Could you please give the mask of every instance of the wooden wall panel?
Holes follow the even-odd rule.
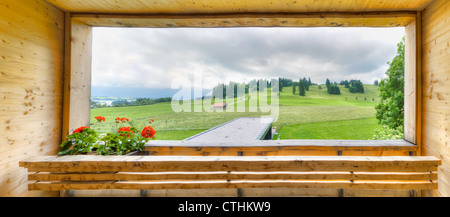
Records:
[[[40,196],[49,194],[42,192],[28,192],[26,183],[27,177],[27,171],[19,166],[19,161],[31,156],[56,154],[57,146],[60,142],[61,121],[63,55],[64,17],[61,11],[44,1],[26,0],[1,0],[0,5],[0,196]]]
[[[417,89],[416,85],[417,77],[417,62],[416,58],[417,54],[417,37],[416,33],[419,27],[417,18],[411,22],[405,27],[405,88],[404,92],[405,96],[404,101],[404,139],[412,143],[417,144],[415,133],[416,127],[416,111],[417,106],[416,101]]]
[[[450,126],[449,122],[450,116],[450,1],[446,0],[436,0],[422,12],[422,70],[423,74],[422,79],[422,107],[423,111],[422,124],[422,154],[436,156],[442,160],[442,164],[439,168],[438,181],[439,185],[438,190],[432,192],[433,196],[450,196]],[[424,196],[432,196],[428,194]]]
[[[70,133],[77,128],[81,126],[89,126],[90,122],[90,106],[91,84],[91,73],[92,51],[92,27],[89,26],[72,19],[70,13],[65,13],[65,27],[66,25],[65,32],[65,62],[64,85],[63,121],[62,138],[63,140]]]

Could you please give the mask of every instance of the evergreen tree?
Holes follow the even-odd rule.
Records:
[[[349,91],[352,93],[364,93],[364,88],[362,82],[359,80],[351,80],[350,83]]]
[[[340,95],[340,89],[336,84],[335,87],[335,93],[333,94]]]
[[[259,79],[259,81],[258,79],[256,83],[257,87],[257,91],[261,92],[265,91],[265,87],[268,87],[268,82],[267,80]],[[265,86],[262,85],[265,84]]]
[[[309,91],[309,84],[307,80],[305,79],[307,78],[303,78],[303,84],[305,88],[306,91]]]
[[[331,83],[329,79],[327,77],[326,82],[327,89],[331,84]]]
[[[299,84],[299,95],[301,96],[305,96],[305,86],[306,84],[302,81],[304,80],[300,79]]]
[[[281,91],[282,87],[292,86],[292,79],[282,78],[280,76],[279,81],[280,85],[280,89]]]
[[[281,79],[283,78],[278,78],[279,86],[278,85],[279,89],[280,93],[281,92],[283,88],[283,84]]]
[[[292,92],[295,96],[296,88],[296,84],[294,82]]]
[[[337,82],[331,83],[329,79],[327,78],[326,82],[327,92],[329,94],[333,94],[340,95],[340,90],[338,86],[337,87]]]
[[[335,84],[336,85],[331,85],[329,86],[327,92],[328,90],[329,95],[330,94],[340,95],[340,88]]]

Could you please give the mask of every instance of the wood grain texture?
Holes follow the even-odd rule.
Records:
[[[261,156],[255,157],[240,156],[236,157],[232,156],[203,156],[199,157],[193,156],[95,156],[88,155],[84,156],[43,156],[31,158],[20,162],[19,166],[28,168],[28,171],[59,172],[151,172],[178,171],[359,171],[382,172],[425,172],[436,171],[437,167],[440,163],[438,159],[432,156],[418,156],[414,157],[404,156],[387,157],[337,156]]]
[[[442,159],[442,165],[438,171],[440,184],[437,191],[433,191],[432,194],[426,194],[426,196],[450,196],[450,157],[450,149],[449,145],[450,131],[450,68],[450,2],[445,0],[435,0],[422,12],[422,74],[422,106],[423,112],[422,123],[422,155],[428,155],[435,156]]]
[[[199,157],[185,156],[108,156],[78,155],[76,156],[43,156],[31,158],[20,162],[20,167],[26,167],[29,172],[38,171],[29,175],[29,190],[57,191],[62,190],[88,190],[109,189],[130,190],[143,189],[150,190],[183,189],[209,189],[204,192],[209,194],[211,189],[230,189],[244,188],[248,189],[281,188],[321,188],[344,189],[405,189],[426,190],[437,189],[437,168],[441,161],[431,156],[423,157],[367,157],[355,156],[351,157],[343,156],[271,156],[267,157],[225,156],[203,156]]]
[[[24,0],[1,0],[0,5],[0,121],[1,125],[0,136],[0,196],[42,196],[47,194],[42,192],[27,192],[26,180],[27,172],[17,166],[19,161],[30,156],[56,154],[60,141],[61,128],[62,82],[64,47],[63,41],[64,33],[64,16],[61,11],[44,1]]]
[[[418,20],[414,18],[405,28],[405,68],[404,83],[405,81],[404,94],[404,139],[412,143],[417,144],[415,132],[416,132],[416,122],[417,102],[416,104],[417,87],[416,83],[417,79],[417,47],[417,39],[416,34],[418,26]]]
[[[379,150],[383,149],[388,150],[388,149],[395,150],[405,150],[412,151],[416,149],[414,144],[404,140],[332,140],[306,140],[293,139],[291,140],[269,140],[247,141],[238,142],[234,141],[190,141],[168,140],[156,140],[150,141],[144,146],[151,147],[272,147],[276,146],[295,147],[305,147],[305,149],[310,147],[323,148],[350,149],[354,148],[356,150]]]
[[[144,182],[116,181],[86,182],[49,182],[43,181],[31,183],[29,185],[29,190],[59,191],[62,190],[117,189],[193,189],[238,188],[315,188],[352,189],[419,189],[428,190],[437,188],[437,183],[433,183],[429,181],[334,181],[312,180],[266,180],[260,181],[254,180],[232,181],[220,180],[218,181],[158,181],[152,182],[148,181]]]
[[[26,175],[23,169],[17,168],[17,162],[30,155],[54,154],[60,141],[61,130],[62,78],[64,49],[64,13],[46,2],[54,3],[57,7],[70,11],[81,12],[124,13],[244,13],[283,13],[346,13],[397,11],[423,11],[422,27],[422,61],[423,77],[421,83],[422,87],[423,127],[422,131],[423,154],[439,157],[443,163],[438,172],[440,184],[438,190],[433,194],[446,196],[450,195],[449,179],[450,167],[448,141],[449,128],[448,124],[449,110],[448,101],[450,97],[448,73],[450,66],[448,47],[450,31],[448,21],[450,4],[447,0],[391,1],[384,0],[376,1],[351,0],[339,1],[316,1],[312,0],[291,2],[283,1],[272,2],[272,6],[268,8],[269,0],[248,2],[236,1],[157,1],[98,1],[56,0],[41,1],[23,0],[3,0],[0,4],[0,83],[0,96],[1,104],[0,123],[5,123],[0,134],[0,187],[0,196],[28,195],[24,182]],[[383,21],[380,17],[360,23],[363,17],[354,19],[347,17],[336,23],[340,18],[318,17],[296,21],[295,17],[290,21],[271,19],[269,25],[311,25],[316,21],[321,25],[335,26],[368,25],[387,25],[388,20]],[[242,18],[231,20],[230,25],[262,25],[263,20],[256,22],[254,17],[248,20]],[[182,25],[227,25],[221,19],[204,24],[197,21]],[[119,23],[111,17],[111,22],[126,27],[130,23]],[[143,20],[138,18],[135,25],[148,25],[148,23],[138,24]],[[165,22],[158,22],[172,28]],[[406,22],[399,19],[395,22]]]
[[[223,172],[151,172],[147,173],[141,172],[125,172],[103,173],[58,173],[40,172],[30,173],[28,177],[29,180],[51,181],[98,181],[119,180],[126,181],[153,180],[182,180],[193,179],[197,180],[220,179],[251,179],[255,180],[260,179],[317,179],[336,180],[340,179],[349,180],[437,180],[437,172],[412,172],[408,173],[394,172],[390,173],[386,172],[373,173],[365,172],[288,172],[239,172],[221,171]]]
[[[283,27],[315,27],[319,26],[336,27],[392,27],[405,26],[415,18],[416,12],[378,12],[350,13],[334,12],[332,13],[246,13],[232,14],[226,13],[222,14],[218,13],[214,14],[209,13],[205,14],[200,14],[196,13],[190,14],[73,14],[72,16],[81,22],[91,26],[116,27],[156,27],[163,28],[186,27]]]
[[[343,0],[339,1],[331,0],[310,0],[292,1],[284,0],[272,1],[268,0],[250,1],[231,0],[227,1],[215,0],[193,0],[189,1],[185,0],[168,0],[164,1],[150,0],[124,0],[120,1],[106,0],[98,0],[94,1],[84,0],[46,0],[49,2],[67,11],[76,12],[120,13],[217,13],[263,12],[344,12],[375,11],[421,11],[433,0],[398,0],[394,1],[388,0],[369,1],[365,0]]]
[[[403,140],[374,140],[370,141],[366,140],[272,140],[250,141],[235,142],[231,141],[218,141],[214,142],[200,141],[158,141],[154,140],[146,144],[144,150],[149,152],[150,155],[177,155],[200,156],[236,156],[239,154],[245,156],[277,156],[300,155],[336,155],[340,152],[345,156],[356,156],[360,155],[369,156],[408,156],[410,152],[415,152],[418,146]]]
[[[65,40],[71,40],[65,43],[70,46],[69,52],[66,52],[66,56],[67,60],[66,64],[70,65],[66,72],[66,76],[70,78],[70,82],[65,85],[65,97],[69,99],[65,103],[65,109],[70,110],[65,114],[69,114],[64,123],[64,128],[68,130],[68,132],[63,132],[63,138],[77,128],[83,126],[90,126],[90,107],[91,85],[92,44],[92,29],[91,27],[70,18],[70,37]]]

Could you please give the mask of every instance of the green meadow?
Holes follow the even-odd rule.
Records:
[[[310,86],[310,90],[306,92],[306,96],[292,95],[292,87],[284,87],[279,95],[278,118],[272,125],[278,130],[273,139],[334,139],[371,140],[375,130],[381,128],[375,116],[375,106],[379,101],[377,86],[364,84],[365,93],[350,93],[345,87],[340,85],[341,95],[329,95],[324,84],[320,90],[318,86]],[[161,103],[143,106],[113,107],[91,109],[91,127],[103,132],[108,132],[116,130],[122,126],[133,126],[141,129],[149,124],[149,119],[155,118],[155,122],[151,124],[157,132],[155,136],[156,140],[181,140],[189,137],[216,126],[239,117],[254,117],[270,115],[276,115],[275,111],[265,110],[270,108],[259,102],[257,92],[251,92],[244,97],[231,98],[224,100],[229,106],[224,110],[213,110],[210,105],[214,102],[204,102],[197,100],[188,101],[183,112],[174,112],[170,102]],[[117,117],[125,117],[130,119],[129,123],[124,124],[113,121]],[[95,116],[102,116],[106,117],[106,122],[96,123]],[[268,104],[273,103],[268,96]],[[269,94],[276,94],[267,89]],[[202,108],[202,103],[207,104]],[[245,108],[239,111],[238,108]]]

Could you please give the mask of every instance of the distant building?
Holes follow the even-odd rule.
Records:
[[[213,106],[213,109],[225,109],[227,107],[227,103],[215,103],[211,106]]]

